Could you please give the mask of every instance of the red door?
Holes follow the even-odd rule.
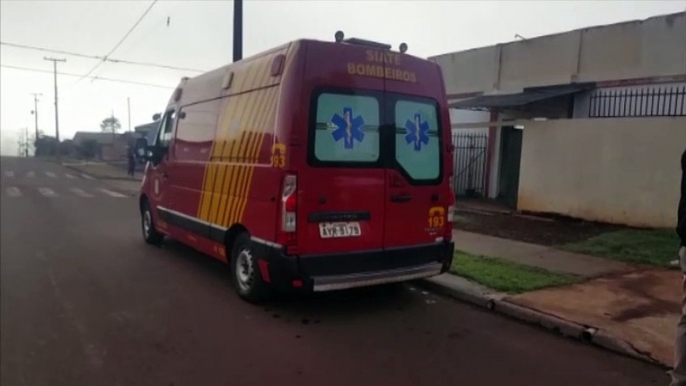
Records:
[[[386,117],[390,126],[396,128],[389,142],[390,147],[386,183],[385,249],[392,248],[435,243],[443,239],[451,193],[446,181],[443,155],[442,130],[450,130],[442,121],[438,101],[429,98],[415,97],[387,92],[386,97],[387,102]]]
[[[312,93],[310,128],[308,134],[308,168],[298,176],[299,195],[298,232],[300,252],[304,254],[317,254],[380,250],[383,246],[385,205],[385,174],[381,134],[384,101],[383,92],[332,88],[319,88]],[[382,89],[382,80],[374,80],[370,86]]]

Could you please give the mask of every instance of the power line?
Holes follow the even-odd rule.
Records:
[[[95,76],[88,76],[87,78],[95,80],[99,80],[122,83],[133,84],[135,85],[152,87],[168,89],[175,89],[172,87],[154,84],[142,82],[132,81],[120,79]],[[36,72],[43,73],[48,73],[52,75],[53,71],[38,69],[16,66],[2,64],[0,67],[19,70]],[[58,72],[58,75],[68,76],[75,77],[82,77],[82,75],[62,72]]]
[[[99,62],[89,71],[79,79],[76,81],[78,82],[87,77],[91,74],[104,63],[105,63],[107,58],[122,44],[139,24],[149,12],[152,8],[159,0],[154,0],[150,5],[136,22],[128,31],[121,40],[117,43],[113,49],[111,49],[109,53],[105,55],[105,58]]]
[[[146,66],[162,68],[182,71],[201,72],[206,72],[203,70],[188,68],[178,67],[154,63],[133,61],[120,59],[116,59],[103,56],[91,55],[73,52],[46,48],[5,42],[0,42],[0,45],[4,45],[10,47],[58,54],[98,60],[133,65]]]

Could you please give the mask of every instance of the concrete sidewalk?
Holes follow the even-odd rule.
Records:
[[[453,231],[456,249],[475,255],[498,258],[555,272],[578,275],[588,279],[580,283],[561,287],[545,289],[512,296],[498,292],[458,276],[446,274],[423,281],[425,285],[445,294],[531,323],[538,324],[562,334],[591,342],[621,353],[669,367],[672,363],[675,331],[680,310],[681,272],[659,269],[647,269],[591,256],[560,251],[553,248],[460,231]]]
[[[496,257],[514,262],[545,269],[549,271],[576,275],[584,277],[594,277],[611,273],[628,272],[636,269],[630,265],[592,256],[579,254],[558,250],[550,247],[511,240],[457,230],[453,230],[453,239],[455,243],[456,249],[473,255],[480,255],[490,257]]]

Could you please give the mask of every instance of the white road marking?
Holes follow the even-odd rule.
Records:
[[[16,187],[8,187],[6,190],[7,194],[11,197],[17,197],[21,196],[21,191]]]
[[[122,198],[126,196],[117,192],[111,191],[103,188],[99,189],[99,190],[108,195],[112,197]]]
[[[86,174],[81,173],[83,174],[81,174],[83,178],[91,180],[94,178]]]
[[[5,171],[5,173],[4,173],[6,177],[14,177],[14,172],[12,171]]]
[[[31,171],[27,173],[26,176],[27,178],[31,178],[35,177],[35,173],[32,171]]]
[[[43,196],[50,197],[56,197],[57,195],[52,189],[45,187],[41,187],[37,189],[39,190],[39,191]]]
[[[79,188],[71,188],[70,190],[77,195],[81,197],[87,197],[85,198],[93,197],[93,195],[89,193],[88,193],[83,190]]]
[[[55,173],[51,172],[45,172],[46,175],[51,178],[55,178],[57,177]]]
[[[65,174],[68,179],[75,179],[76,177],[74,175],[70,174],[66,173],[68,174]]]

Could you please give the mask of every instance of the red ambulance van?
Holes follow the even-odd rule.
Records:
[[[452,175],[452,152],[449,116],[441,70],[435,63],[391,50],[390,46],[359,39],[344,39],[339,31],[335,42],[299,40],[190,79],[184,78],[174,92],[161,118],[156,140],[147,148],[147,164],[139,201],[144,241],[158,245],[166,235],[229,264],[237,293],[248,302],[266,298],[272,289],[289,289],[303,291],[326,291],[416,279],[440,274],[450,268],[453,252],[451,215],[454,199],[448,182]]]

